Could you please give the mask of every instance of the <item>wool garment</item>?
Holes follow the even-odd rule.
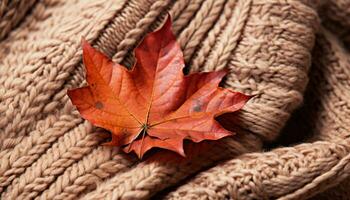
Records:
[[[11,1],[5,0],[0,2],[0,199],[8,200],[17,199],[198,199],[324,199],[332,197],[343,199],[349,198],[348,191],[350,176],[350,55],[350,2],[346,0],[124,0],[45,0]],[[184,142],[187,158],[183,158],[169,151],[161,150],[140,161],[134,154],[126,154],[118,148],[100,145],[110,138],[110,134],[82,119],[67,95],[67,90],[86,85],[80,40],[83,37],[114,61],[130,68],[134,64],[133,50],[146,34],[156,29],[163,23],[169,12],[173,21],[172,29],[183,52],[187,72],[212,71],[228,68],[230,72],[226,77],[223,86],[255,97],[248,102],[241,111],[235,114],[226,126],[237,135],[216,141],[207,141],[199,143]]]

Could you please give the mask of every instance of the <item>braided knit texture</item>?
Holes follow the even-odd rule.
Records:
[[[346,0],[322,1],[302,0],[71,0],[47,0],[9,1],[0,1],[0,199],[35,199],[39,200],[60,199],[200,199],[308,199],[322,192],[326,192],[315,197],[346,196],[350,175],[350,54],[343,44],[350,44],[350,3]],[[227,67],[230,71],[223,83],[224,87],[255,96],[234,118],[229,124],[237,134],[219,141],[207,141],[197,144],[185,143],[187,158],[182,158],[170,152],[150,154],[142,162],[133,155],[123,153],[116,147],[109,147],[100,145],[109,138],[109,133],[83,120],[66,95],[66,90],[86,85],[80,42],[82,36],[115,61],[129,67],[133,65],[133,50],[147,33],[159,27],[168,13],[172,16],[173,30],[184,53],[187,72],[220,70]],[[306,135],[295,145],[284,147],[277,143],[278,148],[265,149],[264,144],[273,143],[287,132],[297,135]],[[342,184],[339,190],[326,189]]]

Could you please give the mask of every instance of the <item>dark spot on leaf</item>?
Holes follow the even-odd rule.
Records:
[[[100,109],[104,108],[103,107],[103,103],[99,101],[98,100],[95,104],[95,108]]]
[[[201,109],[200,105],[196,105],[193,107],[193,111],[198,112],[202,111],[201,110]]]
[[[200,112],[202,109],[202,105],[200,101],[199,100],[195,100],[194,103],[194,104],[193,108],[192,108],[194,112]]]

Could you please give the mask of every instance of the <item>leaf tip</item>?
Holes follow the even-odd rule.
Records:
[[[230,71],[231,70],[227,67],[224,68],[219,71],[224,71],[222,72],[226,74],[225,75],[229,73]]]
[[[143,155],[145,155],[143,153],[139,154],[136,153],[140,161],[141,160],[143,159]]]
[[[135,156],[137,156],[139,160],[142,160],[144,156],[144,154],[148,151],[142,152],[138,151],[135,149],[130,149],[132,150],[127,150],[127,153],[129,153],[133,151],[135,152],[133,153],[137,155]]]
[[[74,98],[75,94],[75,93],[77,89],[68,89],[66,93],[67,93],[67,95],[73,104],[73,101],[75,97]]]
[[[167,18],[165,23],[166,25],[170,25],[170,28],[172,23],[172,18],[169,12],[167,14]]]
[[[69,98],[71,98],[72,92],[74,90],[70,89],[67,89],[67,94]]]
[[[172,21],[170,13],[168,11],[167,16],[164,23],[162,24],[158,30],[154,31],[154,33],[157,32],[163,32],[163,35],[166,36],[167,34],[171,34],[174,39],[176,37],[173,35],[172,28]]]
[[[180,151],[177,152],[183,157],[186,158],[187,157],[183,149]]]
[[[83,49],[83,51],[87,50],[90,46],[91,49],[91,46],[89,42],[83,37],[81,39],[81,45]]]
[[[175,151],[175,152],[179,154],[183,157],[186,158],[186,155],[184,149],[183,144],[179,146],[178,146]]]
[[[243,94],[244,96],[245,102],[247,102],[251,99],[257,96],[258,95],[249,95]]]
[[[230,70],[227,68],[223,68],[225,69],[222,69],[218,71],[217,72],[217,73],[221,80],[228,74],[229,74]]]

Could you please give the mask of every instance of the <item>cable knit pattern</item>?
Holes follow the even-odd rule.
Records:
[[[349,43],[350,5],[346,0],[302,0],[127,0],[74,0],[70,1],[50,0],[0,1],[0,198],[5,200],[20,199],[134,199],[306,199],[325,191],[314,198],[334,196],[344,197],[350,176],[350,108],[350,70],[349,51],[342,46]],[[169,12],[173,21],[173,30],[184,53],[187,72],[210,71],[226,68],[231,71],[223,83],[224,87],[256,96],[243,109],[224,123],[225,127],[236,132],[235,136],[216,141],[208,141],[196,144],[185,141],[186,159],[167,151],[149,153],[142,162],[132,154],[125,154],[116,147],[101,146],[103,142],[109,139],[109,133],[93,126],[81,118],[65,93],[68,89],[86,85],[84,68],[81,58],[80,39],[85,38],[114,61],[131,67],[134,61],[133,50],[147,33],[158,28]],[[279,148],[264,149],[263,143],[272,143],[289,132],[298,135],[304,135],[297,145],[284,147],[279,143],[273,144]],[[340,183],[339,191],[333,187]]]
[[[293,148],[285,148],[277,149],[271,152],[260,154],[247,154],[217,166],[197,176],[187,184],[177,189],[176,191],[169,194],[165,199],[209,199],[214,194],[216,194],[215,198],[220,199],[224,199],[228,197],[235,199],[275,199],[292,192],[297,189],[305,187],[304,185],[313,181],[316,177],[320,176],[323,170],[327,171],[337,164],[338,157],[343,157],[347,155],[349,150],[342,146],[327,142],[317,142],[313,144],[305,144],[299,145]],[[302,150],[308,147],[308,151]],[[300,196],[304,198],[307,196]],[[287,199],[287,196],[283,197]]]

